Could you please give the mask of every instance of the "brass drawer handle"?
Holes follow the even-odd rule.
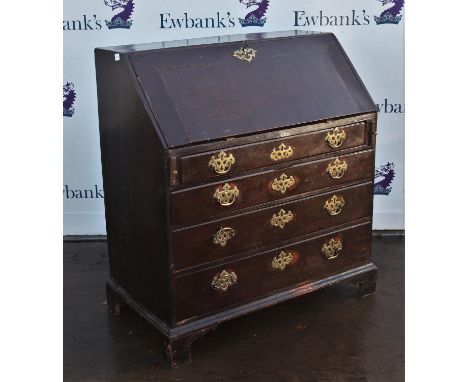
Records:
[[[271,151],[270,158],[274,161],[276,161],[286,159],[292,156],[293,154],[293,150],[291,146],[287,146],[283,143],[282,142],[278,148],[273,148],[272,153]]]
[[[223,227],[225,228],[220,228],[213,237],[213,243],[222,246],[220,247],[225,247],[227,243],[227,241],[234,237],[236,235],[236,231],[233,228],[229,227]]]
[[[272,226],[278,227],[282,229],[283,229],[285,225],[289,222],[293,220],[294,216],[292,212],[290,211],[286,212],[283,208],[278,213],[273,215],[270,222]]]
[[[235,159],[232,153],[228,154],[227,154],[223,151],[222,151],[216,156],[212,156],[208,164],[210,168],[211,166],[217,174],[224,174],[228,172],[231,168],[231,166],[235,163]]]
[[[220,205],[224,206],[228,206],[232,205],[235,201],[237,196],[239,196],[240,192],[238,188],[234,185],[235,186],[230,186],[229,183],[225,183],[221,188],[217,188],[213,194],[213,198],[217,200]]]
[[[229,272],[225,270],[224,270],[218,275],[214,276],[211,285],[214,290],[218,290],[224,292],[226,292],[232,285],[236,284],[237,280],[237,275],[233,272]]]
[[[332,148],[336,148],[340,147],[345,140],[346,138],[346,134],[344,130],[336,127],[332,132],[328,132],[325,139],[328,145]]]
[[[331,215],[338,215],[341,211],[342,209],[345,205],[345,201],[343,197],[341,196],[334,195],[329,199],[325,201],[324,207],[328,212]]]
[[[321,251],[324,256],[329,260],[335,259],[336,258],[341,254],[343,247],[342,243],[340,239],[336,239],[336,240],[332,238],[328,242],[323,244]]]
[[[242,61],[246,61],[250,63],[255,56],[257,51],[251,48],[246,48],[248,47],[244,46],[238,50],[234,51],[233,56],[234,57]]]
[[[331,178],[336,179],[340,179],[345,173],[348,167],[348,166],[345,160],[341,160],[337,158],[334,162],[328,164],[327,168],[327,172]]]
[[[279,257],[274,257],[272,261],[272,266],[274,269],[278,269],[283,271],[289,263],[290,264],[293,260],[293,255],[289,252],[287,253],[283,251],[282,250],[278,256]]]
[[[283,195],[287,190],[287,189],[295,185],[295,180],[293,176],[289,176],[289,177],[284,173],[282,173],[279,178],[275,178],[272,184],[272,189],[276,191],[281,192]]]

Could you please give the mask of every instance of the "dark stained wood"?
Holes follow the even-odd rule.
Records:
[[[207,45],[238,42],[245,42],[269,39],[276,39],[298,37],[312,35],[320,32],[301,30],[286,30],[284,31],[274,31],[255,33],[250,33],[212,36],[178,40],[164,41],[159,41],[146,43],[114,46],[110,46],[102,49],[117,53],[126,54],[134,52],[140,52],[163,49],[188,47],[192,46]]]
[[[152,123],[145,110],[132,79],[132,69],[125,57],[115,62],[113,53],[96,50],[96,65],[98,100],[101,154],[107,231],[109,251],[110,277],[120,284],[162,319],[169,320],[169,277],[168,238],[166,228],[166,203],[167,187],[165,172],[166,165],[165,154]]]
[[[168,146],[174,147],[230,137],[332,118],[338,115],[344,116],[376,111],[376,107],[334,35],[330,33],[321,33],[289,38],[267,39],[247,42],[249,47],[256,50],[256,57],[250,63],[234,58],[233,53],[244,46],[239,42],[134,52],[128,54],[141,84],[145,89],[145,95]]]
[[[172,368],[177,368],[180,364],[187,363],[191,363],[191,347],[193,342],[201,338],[208,332],[216,329],[217,325],[213,325],[196,331],[192,331],[191,333],[187,335],[182,337],[172,338],[168,338],[164,343],[164,349],[163,353],[167,361]]]
[[[377,269],[375,269],[371,271],[364,274],[355,281],[353,283],[357,284],[359,285],[359,289],[358,294],[360,298],[365,298],[370,296],[375,293],[376,289],[377,281]]]
[[[331,132],[333,128],[321,130],[290,137],[286,136],[275,140],[237,147],[225,151],[227,155],[231,154],[235,157],[235,162],[227,174],[218,174],[208,164],[212,156],[216,156],[221,151],[215,151],[189,156],[182,156],[180,160],[181,183],[199,182],[211,178],[220,178],[222,179],[242,171],[249,170],[280,163],[286,163],[297,159],[301,159],[321,154],[335,152],[345,149],[360,146],[368,145],[366,123],[361,122],[355,124],[342,126],[340,127],[347,135],[346,139],[338,149],[330,147],[325,140],[327,133]],[[293,154],[288,158],[276,161],[272,160],[270,156],[273,150],[278,148],[282,143],[292,148]]]
[[[212,183],[204,186],[176,191],[171,194],[172,204],[172,223],[176,225],[192,223],[198,220],[237,210],[275,200],[279,200],[317,190],[336,187],[355,181],[366,181],[373,180],[374,172],[373,160],[374,150],[369,150],[347,155],[330,157],[320,160],[312,161],[290,166],[274,171],[258,172],[254,175],[237,178],[232,178],[227,182]],[[229,206],[223,206],[213,197],[214,193],[226,183],[237,187],[240,193],[233,204]],[[333,163],[337,159],[346,162],[348,168],[343,176],[338,179],[331,178],[327,171],[328,165]],[[274,180],[279,180],[282,174],[294,178],[294,184],[283,193],[272,188]]]
[[[254,34],[245,38],[259,53],[251,64],[232,58],[233,47],[239,47],[239,38],[221,38],[219,44],[182,47],[176,42],[168,50],[163,44],[99,49],[95,51],[101,150],[109,254],[110,276],[106,283],[109,309],[119,315],[123,307],[129,306],[162,332],[167,339],[164,351],[171,366],[190,361],[190,348],[193,341],[222,322],[341,281],[353,280],[361,285],[361,295],[367,295],[375,289],[376,268],[370,261],[370,246],[376,118],[375,106],[334,35],[294,31],[280,34]],[[210,287],[214,274],[233,267],[239,274],[238,283],[227,293],[216,292]],[[228,173],[219,176],[207,165],[210,158],[222,150],[235,155],[236,162]],[[232,207],[220,207],[213,197],[214,191],[226,183],[238,186],[240,193]],[[343,253],[336,259],[326,261],[320,251],[323,241],[333,237],[344,241]],[[345,129],[347,138],[339,148],[330,149],[324,137],[336,127]],[[292,253],[293,261],[284,271],[272,270],[271,262],[281,249]],[[341,179],[331,179],[325,168],[337,158],[347,161],[348,168]],[[331,216],[323,206],[333,195],[343,197],[346,204],[338,215]],[[224,247],[213,243],[213,236],[221,227],[233,227],[236,232]],[[294,185],[283,194],[273,189],[273,181],[284,173],[294,178]],[[293,155],[285,160],[272,161],[269,154],[282,143],[292,147]],[[282,229],[271,225],[271,217],[282,209],[295,215]]]
[[[301,199],[248,213],[175,231],[172,234],[172,247],[174,268],[179,269],[211,261],[253,248],[257,248],[308,233],[366,217],[371,216],[372,195],[373,191],[372,183],[337,190],[309,198]],[[338,215],[331,216],[324,208],[325,202],[334,195],[341,196],[345,199],[346,204]],[[236,232],[235,236],[227,242],[226,246],[222,247],[213,243],[213,235],[222,227],[232,227]],[[294,217],[282,228],[271,225],[271,219],[273,215],[278,213],[282,209],[287,212],[291,211]]]
[[[168,326],[165,322],[160,320],[152,311],[137,301],[121,287],[111,280],[107,280],[107,288],[113,292],[107,294],[108,296],[115,292],[119,297],[118,301],[121,307],[128,305],[170,340],[176,341],[192,335],[196,338],[199,334],[203,334],[207,331],[212,330],[221,323],[279,303],[320,289],[327,286],[346,281],[350,283],[359,285],[358,296],[362,296],[362,289],[366,282],[370,281],[370,285],[375,287],[374,283],[377,272],[377,267],[372,262],[366,262],[350,267],[345,268],[338,272],[315,281],[309,281],[303,282],[275,291],[275,292],[246,303],[234,306],[215,313],[183,320],[179,322],[173,327]]]
[[[108,279],[107,285],[114,293],[118,294],[121,299],[142,317],[159,330],[167,339],[164,344],[164,355],[172,367],[176,367],[180,364],[191,360],[191,351],[190,347],[193,341],[203,336],[207,331],[214,330],[218,324],[280,303],[321,289],[342,282],[347,282],[361,285],[369,280],[368,273],[373,278],[376,274],[377,268],[373,263],[368,262],[315,281],[300,283],[291,287],[282,289],[276,292],[247,303],[229,308],[217,313],[191,320],[185,320],[173,328],[169,327],[149,310],[138,302],[123,289]],[[169,350],[168,345],[172,345]]]
[[[248,135],[238,136],[234,139],[230,138],[214,141],[200,143],[196,145],[187,146],[183,146],[175,148],[169,148],[167,152],[180,158],[186,156],[204,153],[236,148],[241,146],[253,144],[265,141],[269,141],[324,130],[363,122],[368,125],[367,132],[371,131],[369,127],[373,121],[377,119],[377,113],[372,112],[370,113],[360,114],[351,116],[341,117],[336,117],[328,119],[311,124],[304,124],[261,132],[254,135]],[[356,147],[355,150],[364,149],[367,147]],[[370,135],[366,139],[371,143]]]
[[[157,351],[163,347],[164,338],[132,309],[122,310],[122,316],[113,317],[100,302],[105,300],[105,291],[101,282],[108,276],[107,247],[104,236],[98,241],[90,241],[86,238],[64,238],[63,271],[64,284],[63,297],[64,320],[63,335],[63,380],[69,382],[78,382],[98,376],[103,381],[121,382],[144,381],[173,382],[177,380],[192,382],[205,382],[217,379],[228,381],[259,381],[259,369],[264,380],[277,381],[282,378],[286,381],[369,381],[404,382],[404,295],[404,233],[381,236],[381,232],[374,232],[372,256],[379,268],[377,291],[374,296],[361,300],[353,296],[359,288],[344,282],[323,289],[319,292],[292,299],[218,326],[216,332],[210,333],[192,347],[192,364],[173,369],[162,361],[162,354]],[[244,303],[242,312],[249,311]]]
[[[365,224],[360,226],[279,248],[238,261],[225,263],[224,265],[177,278],[175,282],[175,290],[177,297],[175,317],[179,321],[204,314],[215,312],[237,303],[249,301],[254,298],[300,282],[318,280],[339,272],[348,266],[362,263],[370,258],[371,224]],[[212,279],[224,270],[237,274],[237,282],[225,292],[212,289]],[[343,245],[342,253],[336,258],[329,261],[321,252],[322,246],[332,238],[341,241]],[[272,260],[279,255],[281,251],[292,254],[293,260],[284,270],[274,269],[272,265]]]

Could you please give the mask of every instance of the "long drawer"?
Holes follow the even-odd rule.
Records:
[[[219,259],[233,254],[267,245],[273,245],[278,242],[323,229],[328,228],[372,215],[372,205],[373,191],[372,182],[367,182],[359,185],[340,189],[310,197],[300,199],[211,222],[179,230],[173,231],[171,240],[172,254],[174,269],[181,269]]]
[[[335,274],[348,267],[361,264],[369,259],[370,255],[371,231],[371,223],[366,223],[319,237],[288,245],[241,260],[225,264],[221,266],[200,271],[187,276],[180,277],[175,279],[175,310],[176,320],[180,321],[208,313],[240,303],[247,302],[252,299],[301,282],[318,280]]]
[[[223,213],[248,207],[271,201],[293,196],[312,191],[338,186],[350,182],[364,179],[369,180],[373,178],[374,149],[337,157],[335,156],[299,164],[275,171],[268,171],[249,176],[231,179],[226,182],[214,183],[199,187],[173,192],[171,196],[172,204],[172,218],[175,225],[193,222]]]
[[[288,136],[288,132],[285,132],[285,137],[264,142],[235,147],[223,150],[206,152],[199,154],[182,156],[180,159],[181,183],[198,182],[218,177],[223,177],[240,172],[317,155],[331,153],[340,150],[369,144],[369,136],[366,121],[357,123],[305,133],[293,136]]]

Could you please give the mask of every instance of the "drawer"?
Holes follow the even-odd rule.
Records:
[[[176,320],[179,321],[209,313],[240,303],[245,303],[255,298],[302,282],[318,280],[335,274],[349,267],[361,264],[370,258],[371,236],[371,223],[366,223],[347,229],[285,246],[244,259],[201,271],[175,279],[175,308]]]
[[[268,245],[273,245],[283,240],[291,239],[295,237],[349,222],[372,215],[373,190],[372,181],[360,185],[339,189],[334,191],[265,208],[188,228],[173,231],[171,244],[174,269],[180,269],[204,263],[226,257],[234,254]],[[324,206],[330,207],[330,213]]]
[[[357,123],[290,136],[286,130],[285,137],[278,139],[220,150],[193,155],[181,156],[180,161],[181,183],[199,182],[240,172],[290,161],[350,148],[368,144],[367,125],[365,121]]]
[[[173,192],[171,195],[173,224],[176,225],[197,222],[205,218],[275,200],[297,195],[308,192],[337,186],[354,181],[373,179],[374,171],[374,150],[367,150],[362,152],[298,164],[274,171],[268,171],[258,174],[231,179],[225,182],[214,183],[204,186]]]

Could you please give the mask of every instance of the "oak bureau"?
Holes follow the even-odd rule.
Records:
[[[329,33],[287,31],[101,48],[95,49],[100,136],[110,271],[107,287],[108,306],[117,315],[122,305],[129,305],[166,336],[165,353],[172,367],[191,358],[191,343],[222,322],[342,281],[359,284],[361,296],[374,293],[377,268],[371,261],[371,240],[376,120],[375,105],[335,36]]]

